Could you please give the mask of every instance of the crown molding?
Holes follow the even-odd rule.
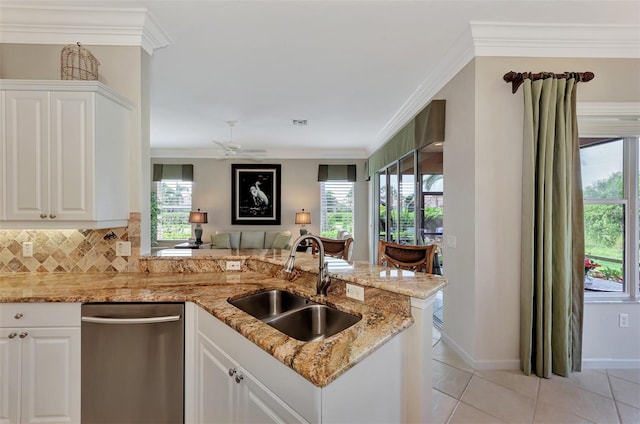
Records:
[[[306,148],[302,149],[278,149],[280,150],[270,149],[266,155],[260,158],[260,161],[280,159],[355,159],[364,160],[370,155],[363,149],[351,149],[347,150],[331,149],[313,149]],[[198,149],[190,148],[150,148],[150,158],[178,158],[182,159],[193,158],[208,158],[224,160],[251,160],[251,158],[245,157],[227,157],[221,156],[219,149],[203,148]]]
[[[387,123],[378,134],[376,138],[376,142],[372,147],[367,150],[370,155],[385,143],[399,131],[424,108],[443,87],[461,70],[474,58],[473,42],[470,29],[467,29],[456,41],[449,49],[445,58],[437,63],[433,70],[429,73],[429,77],[423,81],[396,113]]]
[[[376,141],[367,151],[370,155],[390,139],[424,108],[445,85],[468,63],[477,56],[527,57],[578,57],[601,58],[640,58],[640,26],[636,25],[543,24],[486,22],[472,21],[465,31],[448,50],[447,55],[440,61],[377,135]]]
[[[32,44],[73,44],[79,41],[83,44],[90,45],[141,46],[150,56],[157,49],[174,43],[146,8],[115,8],[54,6],[49,3],[37,4],[31,3],[25,4],[2,2],[0,8],[0,38],[3,43]]]
[[[470,24],[474,43],[476,56],[538,57],[607,58],[640,58],[640,26],[636,25],[571,24],[545,24],[523,23],[488,22],[472,21]]]

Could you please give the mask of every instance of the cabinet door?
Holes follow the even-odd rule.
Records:
[[[56,221],[91,220],[94,216],[94,166],[93,159],[95,155],[94,150],[95,146],[93,137],[95,124],[94,94],[81,92],[51,92],[50,99],[51,118],[50,127],[50,164],[51,168],[50,189],[50,202],[49,219]]]
[[[243,372],[242,389],[240,393],[241,397],[240,407],[241,418],[240,422],[249,423],[306,423],[308,422],[247,372]]]
[[[20,418],[21,367],[20,340],[18,336],[20,330],[13,328],[8,328],[4,329],[0,329],[0,423],[4,424],[11,423],[18,423]]]
[[[49,215],[48,183],[49,179],[49,97],[47,92],[37,91],[6,91],[5,96],[5,117],[6,129],[5,138],[6,148],[5,152],[6,178],[5,208],[7,220],[42,220]]]
[[[22,347],[22,378],[21,423],[69,423],[80,422],[80,328],[27,328],[22,331],[27,335],[21,339]]]
[[[235,381],[237,366],[208,338],[203,334],[199,332],[197,337],[196,397],[196,414],[198,423],[227,423],[238,422],[238,410],[237,405],[239,385]]]

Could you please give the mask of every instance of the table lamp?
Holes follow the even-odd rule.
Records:
[[[196,239],[195,244],[199,245],[203,243],[202,240],[202,236],[203,230],[201,226],[202,223],[208,223],[207,212],[200,212],[200,209],[198,209],[197,212],[190,212],[189,217],[189,223],[195,223],[196,225],[194,232]]]
[[[306,228],[305,227],[306,224],[311,224],[311,221],[310,212],[305,212],[303,208],[301,212],[296,213],[295,220],[295,224],[301,224],[300,233],[301,236],[307,234],[308,232]]]
[[[305,227],[306,224],[311,224],[310,212],[305,212],[303,208],[301,212],[296,213],[295,220],[295,224],[301,224],[300,233],[301,236],[307,234],[308,230]],[[301,247],[307,247],[307,240],[303,240],[300,244]]]

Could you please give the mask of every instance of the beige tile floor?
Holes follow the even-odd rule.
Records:
[[[439,331],[434,327],[433,344],[433,423],[528,423],[532,424],[559,423],[640,424],[640,369],[626,370],[584,370],[579,373],[574,373],[568,378],[554,376],[550,379],[542,379],[535,376],[526,376],[517,370],[476,371],[467,365],[440,337]]]

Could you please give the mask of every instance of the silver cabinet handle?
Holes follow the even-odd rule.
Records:
[[[56,215],[52,213],[53,214],[51,214],[48,216],[52,219],[55,219],[56,217]]]
[[[47,215],[43,213],[41,213],[40,215],[40,219],[41,218],[43,219],[47,217]]]
[[[19,337],[23,339],[28,336],[28,333],[27,332],[23,332],[19,334]]]
[[[236,375],[235,379],[236,383],[238,383],[239,384],[243,379],[244,378],[243,375],[239,374],[240,375]]]
[[[84,316],[80,319],[84,322],[103,324],[137,324],[158,323],[171,322],[180,320],[180,315],[176,316],[161,316],[157,317],[135,318],[114,318],[92,317],[88,317]]]
[[[21,319],[23,316],[23,314],[21,313],[16,313],[14,317],[16,319]]]
[[[8,337],[10,339],[12,339],[16,337],[17,335],[17,333],[13,332],[9,334]]]
[[[228,373],[230,377],[234,377],[232,376],[237,372],[235,368],[230,368],[232,369],[229,369]]]

